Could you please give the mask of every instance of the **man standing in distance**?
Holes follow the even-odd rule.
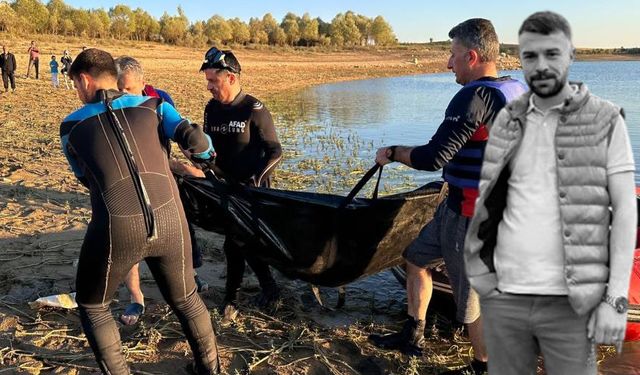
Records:
[[[181,117],[172,106],[156,98],[128,95],[117,91],[117,71],[112,55],[97,49],[88,49],[80,54],[71,66],[70,74],[80,99],[85,105],[65,118],[60,127],[62,149],[76,177],[89,189],[92,209],[92,217],[81,249],[76,280],[76,297],[83,329],[102,372],[111,375],[128,375],[129,370],[124,358],[118,329],[109,309],[115,291],[133,265],[145,259],[163,296],[178,318],[194,356],[194,369],[197,374],[217,374],[219,370],[216,341],[208,311],[197,293],[192,271],[190,243],[186,221],[175,180],[169,171],[166,153],[163,149],[164,138],[172,139],[191,152],[193,162],[205,165],[212,164],[215,156],[210,140],[198,126]]]
[[[276,134],[271,114],[261,101],[242,91],[240,80],[241,65],[232,51],[221,51],[214,47],[206,52],[204,61],[200,70],[204,72],[208,89],[213,97],[206,106],[204,113],[204,131],[212,137],[217,153],[216,165],[225,177],[249,185],[266,187],[270,186],[270,176],[281,158],[282,150]],[[230,318],[236,314],[235,308],[237,293],[242,281],[246,261],[255,272],[262,290],[258,300],[258,306],[267,307],[278,299],[279,291],[270,271],[269,266],[252,255],[251,251],[259,251],[257,241],[247,238],[235,230],[230,224],[223,247],[227,260],[227,272],[225,302],[225,317]]]
[[[452,43],[448,68],[454,72],[457,83],[463,85],[447,107],[444,120],[430,141],[425,145],[416,147],[396,146],[380,148],[376,155],[376,162],[383,165],[395,160],[415,169],[433,171],[443,168],[443,176],[449,187],[449,196],[438,208],[432,221],[425,226],[413,243],[409,245],[403,254],[407,262],[407,289],[409,318],[401,332],[383,336],[373,335],[369,338],[379,347],[400,350],[407,354],[421,355],[424,339],[425,317],[432,292],[431,273],[427,267],[434,261],[444,257],[457,307],[457,320],[466,324],[474,351],[474,360],[465,370],[478,375],[486,370],[486,354],[482,340],[482,326],[477,296],[470,288],[464,269],[462,249],[468,220],[473,215],[483,154],[487,139],[487,127],[506,103],[525,92],[525,85],[508,77],[498,77],[496,62],[499,51],[499,42],[493,26],[489,20],[476,18],[468,20],[454,27],[449,33]]]
[[[115,59],[116,66],[118,73],[118,78],[117,82],[119,91],[134,95],[138,95],[161,98],[175,108],[175,104],[168,93],[145,83],[143,68],[137,60],[129,56],[122,56]],[[132,325],[136,323],[144,311],[144,296],[140,286],[139,265],[135,264],[125,278],[125,284],[131,295],[131,303],[126,307],[119,320],[126,325]],[[189,231],[191,239],[192,255],[192,260],[194,271],[194,277],[199,292],[208,289],[208,285],[201,280],[194,270],[202,265],[202,255],[195,239],[195,232],[192,225],[189,223]],[[184,174],[184,169],[192,170],[191,174],[197,174],[203,172],[192,166],[186,166],[174,159],[169,159],[169,164],[170,168],[173,173]],[[167,152],[169,155],[170,145],[167,144]]]
[[[620,344],[625,337],[627,296],[633,259],[637,217],[634,187],[634,162],[621,108],[591,94],[584,83],[568,81],[569,68],[575,56],[570,27],[565,18],[553,12],[540,12],[527,17],[519,31],[520,56],[525,77],[531,91],[508,105],[493,123],[484,159],[477,207],[467,235],[465,252],[466,268],[471,284],[480,296],[485,323],[485,339],[490,357],[489,368],[491,374],[536,374],[537,351],[543,355],[547,374],[581,375],[596,374],[595,343]]]
[[[15,92],[15,77],[16,63],[15,56],[10,52],[8,50],[7,46],[3,45],[2,49],[2,53],[0,56],[0,68],[5,92],[8,92],[10,82],[12,91]]]
[[[35,78],[38,79],[39,77],[39,50],[37,46],[36,45],[35,41],[31,41],[30,47],[28,49],[29,58],[28,67],[26,78],[29,78],[31,67],[34,66],[35,70]]]

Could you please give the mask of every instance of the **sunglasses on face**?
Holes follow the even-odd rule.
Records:
[[[210,68],[226,69],[234,73],[239,73],[235,68],[227,64],[225,60],[226,52],[230,51],[223,51],[219,50],[215,47],[210,48],[205,55],[205,59],[203,62],[203,67]]]

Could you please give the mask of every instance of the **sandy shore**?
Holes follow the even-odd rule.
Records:
[[[0,340],[0,372],[74,374],[95,372],[96,368],[74,310],[30,309],[26,303],[42,296],[74,290],[74,265],[90,214],[87,191],[74,179],[60,150],[58,131],[60,121],[80,104],[73,90],[54,90],[50,85],[46,56],[69,48],[75,56],[83,43],[79,41],[42,43],[41,79],[25,79],[27,40],[10,40],[9,44],[18,59],[17,93],[0,96]],[[220,236],[199,231],[197,237],[205,249],[205,265],[199,272],[213,287],[202,296],[218,329],[221,359],[229,374],[433,374],[469,361],[469,344],[445,317],[435,314],[429,315],[431,331],[425,357],[416,360],[391,352],[378,351],[367,342],[366,334],[396,329],[404,308],[401,301],[390,302],[357,290],[352,292],[346,312],[329,312],[317,307],[304,283],[282,280],[286,302],[276,313],[268,315],[252,309],[250,303],[245,303],[240,319],[231,327],[219,327],[220,318],[215,308],[221,301],[224,281],[220,277],[224,268]],[[397,48],[377,51],[311,52],[240,49],[236,52],[243,66],[242,80],[246,90],[268,102],[270,96],[320,83],[369,78],[446,71],[447,50],[431,51],[421,48]],[[122,328],[123,345],[133,369],[139,374],[180,374],[191,356],[175,319],[161,299],[150,276],[143,272],[143,288],[147,296],[147,311],[140,325]],[[203,51],[155,44],[110,43],[100,47],[117,55],[128,54],[140,59],[145,69],[148,82],[171,93],[180,111],[196,122],[202,122],[202,110],[210,95],[205,89],[204,78],[198,71]],[[257,291],[255,279],[251,278],[246,283],[242,301],[248,301]],[[129,296],[121,291],[113,307],[116,313],[122,311]],[[348,326],[334,323],[343,321],[344,314],[351,317]],[[505,67],[514,67],[518,63],[511,58]]]

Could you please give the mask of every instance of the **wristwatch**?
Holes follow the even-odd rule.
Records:
[[[628,308],[628,300],[625,296],[614,297],[607,294],[603,295],[602,301],[608,304],[614,308],[617,312],[622,314],[623,313],[627,312]]]
[[[395,146],[389,146],[387,149],[387,154],[386,152],[387,158],[391,161],[395,161],[394,156],[395,158],[395,151],[397,147],[397,146],[393,145]]]

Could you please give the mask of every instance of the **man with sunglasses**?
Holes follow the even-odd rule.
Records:
[[[211,136],[217,154],[216,165],[227,179],[254,186],[266,187],[270,186],[270,176],[281,158],[282,150],[277,137],[271,114],[261,101],[242,91],[240,80],[241,65],[232,51],[222,51],[214,47],[206,52],[204,61],[200,69],[205,75],[207,86],[213,97],[206,106],[204,114],[204,132]],[[259,245],[252,239],[240,234],[230,222],[223,248],[227,259],[227,268],[224,310],[226,320],[232,319],[237,313],[236,307],[237,295],[244,274],[245,260],[255,272],[262,290],[256,304],[263,308],[271,308],[278,298],[279,290],[271,274],[269,266],[252,255]]]

